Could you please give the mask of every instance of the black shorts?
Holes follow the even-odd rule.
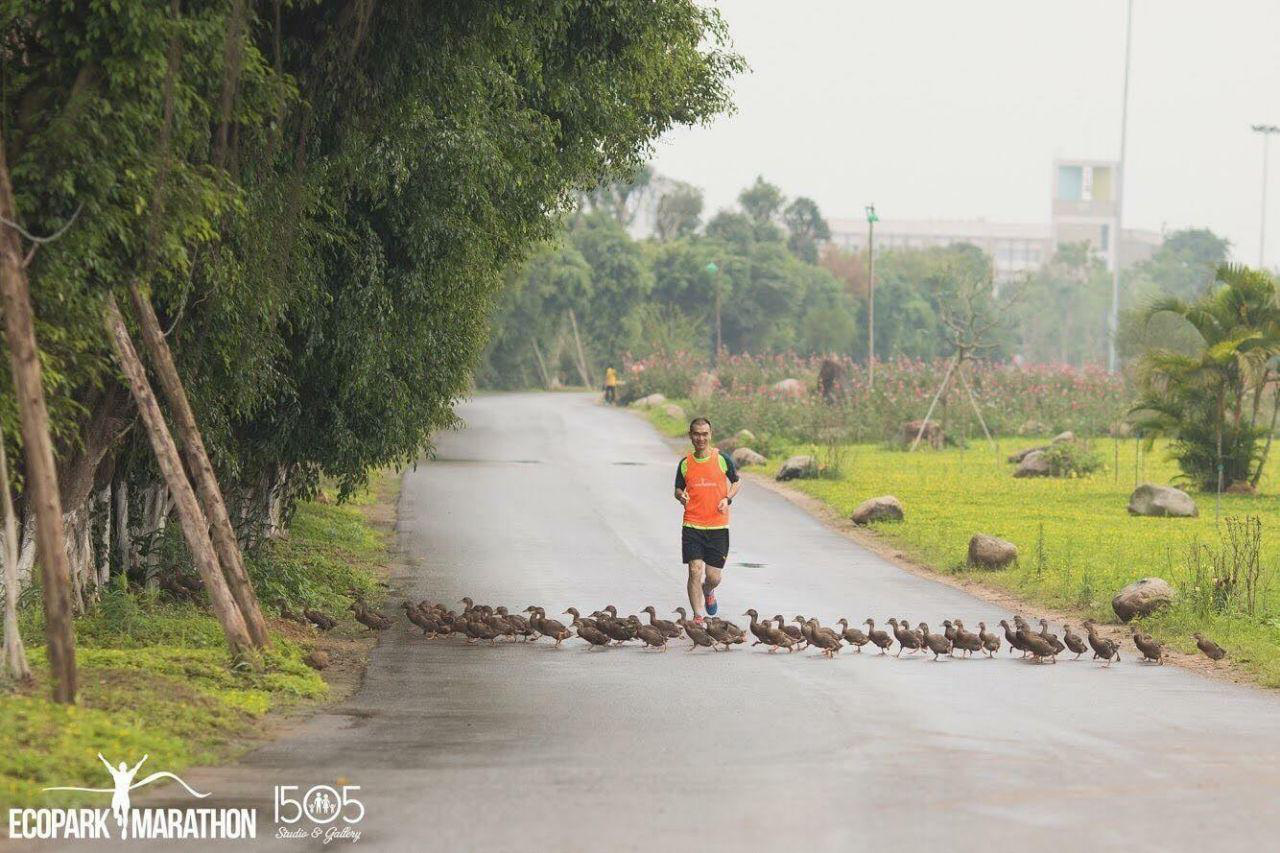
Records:
[[[726,562],[729,548],[729,532],[728,528],[704,529],[682,526],[682,562],[686,564],[693,560],[701,560],[708,565],[718,568],[723,568]]]

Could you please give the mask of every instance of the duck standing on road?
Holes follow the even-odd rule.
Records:
[[[1064,624],[1064,630],[1063,641],[1067,649],[1076,654],[1074,660],[1079,660],[1080,655],[1089,650],[1083,639],[1078,635],[1073,632],[1069,624]]]
[[[957,619],[954,624],[955,626],[956,635],[953,641],[953,647],[965,652],[967,657],[971,657],[973,652],[983,650],[983,642],[979,635],[965,629],[961,620]]]
[[[979,637],[982,643],[983,651],[987,654],[988,658],[992,658],[1000,650],[1001,644],[999,635],[993,632],[989,632],[985,623],[981,621],[978,623],[979,629]]]
[[[649,614],[650,620],[649,624],[661,631],[670,639],[678,638],[682,632],[681,628],[672,621],[659,619],[656,616],[656,610],[653,605],[649,605],[640,612]]]
[[[837,622],[842,626],[841,635],[844,641],[855,647],[859,654],[863,646],[869,642],[869,638],[864,632],[857,628],[850,627],[847,618],[842,618]]]
[[[929,632],[929,627],[926,623],[920,622],[918,628],[926,648],[934,654],[934,661],[940,660],[940,655],[944,654],[951,655],[954,643],[943,634],[934,634]]]
[[[899,644],[899,648],[895,657],[900,657],[903,650],[918,651],[922,650],[922,639],[906,625],[905,619],[901,624],[895,617],[890,617],[887,621],[892,627],[893,633]]]
[[[1119,649],[1119,643],[1111,639],[1101,637],[1097,632],[1095,622],[1091,619],[1086,619],[1083,625],[1086,629],[1088,642],[1094,653],[1093,660],[1103,659],[1108,667],[1112,660],[1120,662]]]
[[[867,618],[864,623],[868,626],[867,635],[870,642],[878,647],[883,655],[887,653],[887,649],[892,646],[893,640],[889,633],[881,629],[876,629],[874,620],[871,618]]]
[[[1143,656],[1144,660],[1151,661],[1163,665],[1163,644],[1146,634],[1137,626],[1132,626],[1131,630],[1134,643]]]

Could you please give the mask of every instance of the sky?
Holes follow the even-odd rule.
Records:
[[[1125,0],[723,0],[715,3],[751,69],[732,82],[737,111],[702,127],[676,129],[655,146],[653,165],[659,173],[704,189],[707,215],[735,204],[737,193],[760,173],[790,196],[809,195],[830,218],[858,218],[872,201],[883,219],[983,219],[1006,222],[1048,222],[1054,158],[1119,158],[1125,22]],[[1252,124],[1280,124],[1280,3],[1275,0],[1134,0],[1123,225],[1154,230],[1206,227],[1230,239],[1236,260],[1258,263],[1262,183],[1262,137],[1249,129]],[[1280,266],[1280,134],[1272,138],[1267,221],[1267,266]]]

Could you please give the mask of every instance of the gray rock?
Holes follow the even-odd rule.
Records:
[[[667,399],[662,393],[654,393],[635,400],[631,405],[638,408],[648,408],[660,405],[665,403]]]
[[[1113,597],[1112,604],[1113,610],[1122,621],[1127,622],[1137,616],[1145,616],[1171,604],[1175,596],[1175,592],[1168,582],[1158,577],[1151,577],[1138,580],[1128,585]]]
[[[707,397],[711,396],[718,386],[718,381],[716,376],[712,373],[704,371],[697,376],[692,384],[690,391],[691,397],[695,399]]]
[[[806,391],[804,384],[799,380],[794,378],[786,378],[777,382],[772,386],[772,390],[777,393],[785,394],[796,397],[800,397],[805,395]]]
[[[755,466],[763,465],[767,462],[766,458],[748,447],[739,447],[732,452],[732,460],[737,467]]]
[[[740,446],[749,446],[755,444],[757,439],[754,433],[748,429],[743,428],[739,430],[734,436]]]
[[[1056,444],[1075,441],[1075,434],[1069,430],[1061,433],[1051,439],[1051,444]]]
[[[1188,494],[1174,487],[1148,483],[1144,483],[1134,490],[1130,498],[1127,509],[1131,515],[1165,517],[1198,517],[1198,507]]]
[[[686,414],[682,407],[673,403],[667,403],[662,406],[662,411],[670,417],[676,420],[681,421],[686,420]]]
[[[860,504],[851,514],[851,520],[857,525],[866,525],[872,522],[883,521],[904,521],[904,513],[902,504],[895,496],[887,495],[869,499]]]
[[[1051,476],[1051,467],[1043,450],[1036,449],[1025,455],[1020,461],[1017,468],[1012,475],[1019,478]]]
[[[803,455],[789,457],[782,465],[776,476],[777,480],[782,481],[805,478],[813,478],[817,476],[817,467],[816,460],[811,456]]]
[[[1041,452],[1047,449],[1047,444],[1023,449],[1010,455],[1006,460],[1010,463],[1021,463],[1025,457],[1034,452]]]
[[[991,569],[1002,569],[1018,558],[1018,552],[1016,546],[1010,542],[990,535],[978,533],[972,536],[968,548],[968,561],[970,565]]]

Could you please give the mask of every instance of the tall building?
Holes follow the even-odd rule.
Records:
[[[1118,208],[1115,199],[1117,165],[1114,161],[1060,160],[1053,163],[1050,214],[1048,223],[1005,223],[976,220],[899,220],[888,217],[877,222],[875,231],[876,251],[970,243],[984,250],[993,259],[996,281],[1015,280],[1035,270],[1051,258],[1059,243],[1088,241],[1110,270],[1116,259],[1114,235]],[[1120,262],[1124,267],[1149,257],[1162,241],[1162,235],[1154,231],[1124,228]],[[830,219],[831,243],[854,252],[865,251],[868,234],[866,220]]]

